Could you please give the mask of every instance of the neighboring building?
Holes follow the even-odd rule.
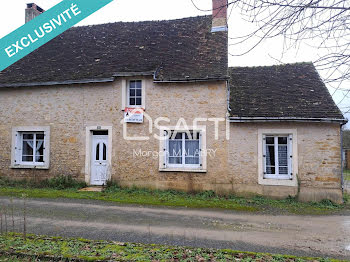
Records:
[[[302,201],[329,199],[342,202],[340,127],[346,121],[335,104],[312,64],[306,63],[279,66],[248,68],[228,68],[228,43],[225,0],[213,0],[213,17],[207,16],[164,21],[107,24],[72,28],[0,73],[0,147],[0,175],[15,179],[28,178],[42,179],[62,175],[69,175],[93,185],[102,185],[111,179],[123,185],[162,189],[175,189],[187,191],[213,190],[221,194],[235,193],[241,195],[257,194],[280,198],[298,195]]]
[[[343,143],[344,161],[344,166],[346,169],[350,169],[350,130],[344,130],[343,133]]]

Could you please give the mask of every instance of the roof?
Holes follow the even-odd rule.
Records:
[[[289,64],[273,66],[251,67],[235,67],[229,68],[230,84],[230,98],[231,118],[240,119],[281,119],[292,120],[297,118],[306,120],[319,119],[328,119],[345,120],[339,109],[335,104],[329,92],[312,63],[297,63],[295,64]]]
[[[155,74],[155,81],[177,81],[223,79],[227,79],[227,32],[219,32],[211,33],[212,16],[200,16],[191,18],[163,21],[131,22],[118,22],[114,23],[79,27],[73,27],[41,47],[0,73],[0,86],[20,86],[24,84],[28,85],[68,83],[111,80],[115,75],[142,74]]]

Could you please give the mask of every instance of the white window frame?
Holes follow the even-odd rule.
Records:
[[[160,152],[164,152],[159,154],[159,171],[190,172],[207,172],[207,167],[206,144],[206,133],[205,128],[198,128],[180,129],[173,127],[169,127],[167,128],[161,128],[160,135],[161,138],[160,143]],[[200,148],[199,164],[185,164],[185,153],[182,149],[182,164],[170,164],[168,161],[168,153],[169,143],[168,132],[172,132],[170,131],[174,131],[182,133],[182,148],[185,149],[185,132],[199,132],[199,150]]]
[[[35,161],[37,154],[36,156],[37,149],[36,145],[37,139],[37,135],[41,134],[44,136],[43,143],[43,157],[45,154],[45,136],[44,132],[30,132],[27,131],[23,132],[18,132],[20,144],[21,151],[20,152],[19,159],[19,163],[22,165],[33,165],[37,166],[40,165],[44,165],[44,161],[42,162],[37,162]],[[23,152],[23,147],[24,135],[33,135],[33,145],[32,152],[33,150],[32,158],[33,156],[33,161],[24,161],[23,158],[24,157]]]
[[[121,83],[122,85],[122,106],[121,110],[124,111],[126,107],[133,108],[141,108],[145,110],[146,108],[146,79],[138,78],[133,78],[129,79],[122,79]],[[131,80],[132,81],[141,81],[141,105],[130,105],[129,102],[130,102],[129,99],[130,89],[129,89]]]
[[[297,129],[259,129],[258,132],[258,183],[262,185],[267,185],[290,186],[297,187],[298,185],[297,174],[298,176],[298,164],[297,133]],[[280,136],[288,136],[288,148],[289,148],[287,153],[289,157],[288,162],[288,175],[278,175],[277,166],[275,166],[275,171],[277,174],[266,174],[266,147],[265,140],[267,136],[272,136],[276,137]],[[278,157],[275,156],[275,163],[278,163]],[[275,139],[275,145],[276,143],[276,138]]]
[[[38,127],[36,126],[32,127],[26,126],[28,127],[14,127],[12,130],[12,140],[11,163],[11,168],[20,168],[41,169],[49,169],[50,155],[50,127],[46,126],[42,126]],[[44,153],[43,160],[45,162],[34,162],[36,161],[31,162],[23,161],[22,158],[23,134],[33,134],[36,133],[44,133],[44,145],[43,143],[44,150],[43,155]],[[34,138],[34,146],[35,144],[35,136]],[[35,150],[35,146],[34,148],[33,150]]]
[[[166,159],[167,166],[171,168],[192,168],[196,169],[200,168],[201,164],[201,156],[200,154],[199,157],[199,163],[197,164],[186,164],[186,158],[185,151],[186,145],[185,147],[186,139],[186,132],[184,131],[174,131],[181,134],[181,139],[178,139],[181,141],[182,145],[182,154],[181,156],[182,160],[182,164],[173,164],[169,163],[169,144],[171,139],[169,138],[167,139],[166,144],[166,149],[167,147],[166,154],[167,154]],[[201,135],[199,131],[199,153],[201,154]],[[192,130],[188,132],[193,132]]]
[[[127,92],[127,106],[131,108],[138,108],[142,107],[142,99],[143,95],[142,80],[130,80],[128,81]],[[136,104],[136,99],[139,98],[141,99],[141,104],[139,105],[130,105],[130,88],[131,82],[140,82],[141,84],[141,89],[140,87],[141,92],[141,96],[140,97],[136,95],[136,90],[137,90],[135,87],[135,102]]]
[[[275,135],[264,134],[263,137],[263,155],[264,175],[264,179],[292,179],[293,174],[291,161],[292,163],[292,139],[293,139],[291,134]],[[279,164],[278,139],[280,137],[286,137],[287,139],[287,174],[279,174],[279,168],[280,168]],[[275,174],[268,174],[267,172],[266,159],[267,154],[266,149],[266,141],[267,137],[273,137],[274,139],[274,148],[275,170]]]

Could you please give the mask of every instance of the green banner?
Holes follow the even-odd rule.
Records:
[[[48,42],[57,36],[106,5],[114,0],[62,0],[60,3],[40,15],[1,39],[0,42],[0,71],[2,71],[44,44]]]

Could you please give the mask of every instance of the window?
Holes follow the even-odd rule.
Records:
[[[201,166],[201,162],[200,133],[199,131],[165,131],[169,133],[168,134],[167,146],[166,155],[166,162],[168,167],[180,167],[197,168]]]
[[[292,179],[292,135],[263,135],[263,152],[264,174],[264,178],[273,179]]]
[[[13,128],[13,136],[12,159],[12,168],[49,168],[49,127],[23,127],[21,128]]]
[[[102,160],[107,160],[107,147],[105,143],[99,143],[96,146],[96,156],[95,160],[97,161]],[[102,153],[100,157],[100,154],[100,144],[102,145]]]
[[[44,133],[42,132],[25,133],[20,132],[19,134],[22,142],[21,158],[21,162],[23,163],[30,164],[42,164],[44,161]]]
[[[129,81],[128,90],[127,89],[128,99],[128,106],[131,107],[142,107],[142,81],[140,80],[131,80],[133,81]]]

